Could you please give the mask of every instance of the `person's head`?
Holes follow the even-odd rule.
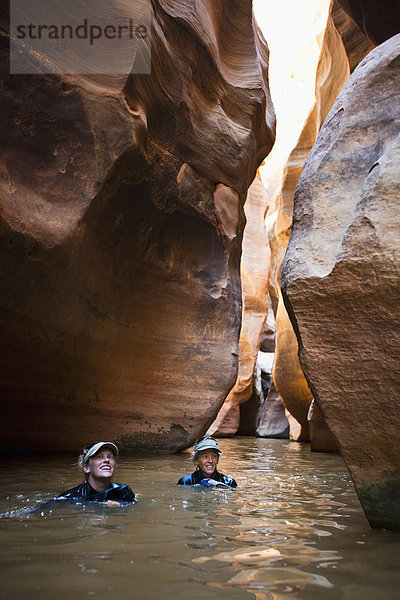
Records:
[[[195,442],[193,453],[193,461],[197,469],[198,469],[207,476],[211,476],[215,471],[219,460],[219,456],[221,453],[216,439],[210,436],[204,436]]]
[[[112,442],[96,442],[85,447],[79,457],[78,464],[83,470],[89,483],[97,482],[106,484],[112,481],[116,466],[116,460],[119,454],[118,447]]]

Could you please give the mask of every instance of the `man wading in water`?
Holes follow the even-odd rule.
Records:
[[[200,485],[208,487],[228,487],[233,488],[237,487],[236,480],[217,471],[217,466],[221,452],[219,448],[217,440],[209,436],[204,436],[195,442],[193,454],[193,462],[196,466],[196,470],[192,473],[184,476],[178,481],[178,485]]]
[[[83,469],[86,476],[85,481],[79,485],[59,495],[55,500],[73,500],[105,502],[115,504],[135,501],[135,495],[128,485],[113,483],[113,478],[116,467],[116,462],[119,452],[117,446],[111,442],[97,442],[84,448],[78,459],[78,466]]]

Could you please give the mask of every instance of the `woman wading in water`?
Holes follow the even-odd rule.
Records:
[[[119,452],[117,446],[111,442],[97,442],[84,448],[78,459],[78,466],[83,469],[86,476],[85,481],[77,486],[60,494],[55,500],[72,500],[123,503],[135,501],[135,495],[129,486],[125,484],[118,484],[113,482],[114,473],[116,468],[116,462]]]
[[[209,436],[204,436],[195,442],[193,454],[193,461],[196,466],[196,470],[192,473],[184,476],[178,481],[178,485],[202,485],[208,487],[225,487],[236,488],[237,484],[234,479],[217,471],[217,466],[221,452],[219,448],[217,440]]]

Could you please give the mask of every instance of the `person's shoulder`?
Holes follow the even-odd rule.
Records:
[[[193,477],[193,473],[191,473],[181,477],[178,482],[178,485],[192,485],[194,484]]]
[[[126,484],[122,484],[112,483],[111,489],[116,491],[121,501],[128,502],[134,502],[135,500],[135,495],[131,488]]]
[[[82,483],[70,489],[65,491],[57,496],[56,499],[71,498],[69,499],[77,498],[77,499],[82,497],[85,493],[85,482]]]
[[[135,494],[131,488],[127,485],[125,484],[123,485],[122,496],[122,500],[124,501],[131,502],[135,502],[136,500]]]
[[[237,487],[237,482],[231,477],[220,473],[221,479],[221,481],[230,487],[235,488]]]

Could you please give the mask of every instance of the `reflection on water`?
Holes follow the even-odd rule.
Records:
[[[20,600],[46,598],[79,599],[87,597],[129,599],[219,599],[296,600],[398,600],[400,533],[370,530],[360,506],[348,473],[339,456],[311,454],[308,446],[279,440],[238,438],[221,441],[222,450],[221,471],[235,477],[239,485],[237,490],[204,489],[178,487],[175,482],[192,468],[189,455],[126,459],[119,466],[117,481],[128,483],[139,496],[138,504],[121,508],[110,508],[100,505],[77,506],[63,503],[46,507],[32,518],[26,515],[28,509],[79,482],[79,475],[71,466],[72,460],[54,459],[10,462],[3,471],[0,502],[1,565],[3,580],[0,596]]]

